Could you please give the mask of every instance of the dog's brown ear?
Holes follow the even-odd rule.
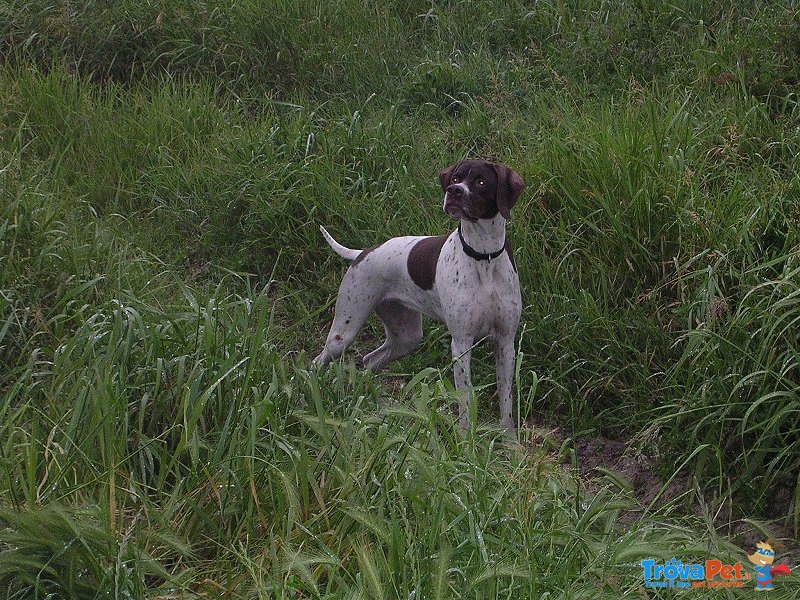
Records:
[[[499,213],[506,219],[508,219],[512,208],[523,191],[525,184],[521,177],[514,171],[505,165],[497,163],[491,164],[497,175],[498,180],[497,185],[496,202]]]
[[[447,187],[450,185],[450,181],[454,172],[460,163],[456,163],[443,170],[439,175],[440,184],[444,193],[447,191]]]

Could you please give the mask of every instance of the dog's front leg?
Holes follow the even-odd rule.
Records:
[[[498,397],[499,397],[501,424],[512,436],[515,432],[515,425],[511,415],[512,409],[512,387],[514,375],[515,357],[514,338],[509,336],[495,340],[494,344]]]
[[[451,343],[451,347],[454,365],[454,382],[459,398],[459,425],[464,429],[469,428],[469,408],[471,377],[471,356],[473,339],[468,337],[454,336]]]

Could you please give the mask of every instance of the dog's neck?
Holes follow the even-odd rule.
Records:
[[[487,254],[496,252],[503,249],[506,241],[506,219],[498,213],[494,217],[490,218],[479,219],[473,222],[466,219],[460,219],[461,234],[465,243],[478,253]]]

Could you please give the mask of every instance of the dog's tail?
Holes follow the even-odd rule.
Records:
[[[339,255],[349,261],[355,260],[361,252],[361,250],[351,249],[339,244],[329,233],[323,226],[320,226],[320,230],[325,239],[334,251]]]

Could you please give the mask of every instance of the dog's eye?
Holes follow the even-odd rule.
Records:
[[[460,178],[457,176],[453,176],[452,178],[452,182],[454,183],[458,183],[460,182]]]
[[[485,181],[481,179],[479,179],[478,178],[477,183],[479,186],[483,186],[485,185]]]

